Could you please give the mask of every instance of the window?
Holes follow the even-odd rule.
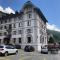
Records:
[[[44,26],[44,30],[46,30],[46,26]]]
[[[27,33],[31,33],[31,29],[27,29]]]
[[[12,27],[11,23],[10,25],[9,23],[9,29],[13,28]]]
[[[13,42],[15,43],[16,42],[16,38],[13,38]]]
[[[29,21],[31,20],[27,21],[27,26],[31,26],[31,21]]]
[[[20,21],[21,20],[23,19],[23,15],[21,15],[18,17]]]
[[[17,21],[17,17],[15,17],[14,20],[15,23]]]
[[[3,26],[0,26],[1,31],[3,28]]]
[[[13,35],[16,35],[16,31],[13,31]]]
[[[14,49],[14,47],[10,46],[6,46],[7,49]]]
[[[0,36],[2,36],[2,33],[0,33]]]
[[[22,25],[22,23],[19,23],[19,27],[23,26]]]
[[[32,17],[31,13],[29,13],[28,16],[30,19]]]
[[[7,35],[7,32],[4,32],[4,35]]]
[[[1,43],[1,38],[0,40],[0,45]]]
[[[22,34],[22,30],[19,30],[19,34]]]
[[[5,46],[0,46],[0,48],[3,48]]]
[[[7,29],[7,26],[4,26],[4,29]]]
[[[7,23],[7,20],[5,20],[5,23]]]
[[[19,38],[19,43],[21,43],[21,38]]]
[[[16,28],[16,24],[13,24],[13,27]]]
[[[44,37],[42,36],[40,36],[40,43],[44,43]]]
[[[27,37],[27,43],[31,43],[31,37]]]
[[[2,25],[2,20],[1,23]]]
[[[11,19],[9,19],[9,22],[11,22]]]
[[[11,49],[11,47],[9,46],[7,46],[4,48]]]

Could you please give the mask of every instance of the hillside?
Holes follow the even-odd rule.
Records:
[[[54,39],[56,42],[60,42],[60,32],[52,30],[47,30],[49,34],[50,33],[53,35]]]

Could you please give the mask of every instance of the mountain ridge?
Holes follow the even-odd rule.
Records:
[[[50,34],[52,34],[55,41],[56,42],[60,42],[60,32],[59,31],[51,30],[48,29],[47,32]]]

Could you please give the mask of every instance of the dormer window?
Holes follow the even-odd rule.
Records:
[[[32,17],[32,13],[31,12],[27,12],[27,19],[33,18]]]
[[[27,11],[31,12],[33,10],[31,9],[33,8],[29,7],[28,6]]]

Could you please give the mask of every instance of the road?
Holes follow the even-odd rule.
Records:
[[[19,50],[19,53],[16,55],[11,55],[4,57],[5,56],[0,56],[0,60],[60,60],[60,53],[58,54],[43,54],[36,52],[24,52],[23,50]]]

